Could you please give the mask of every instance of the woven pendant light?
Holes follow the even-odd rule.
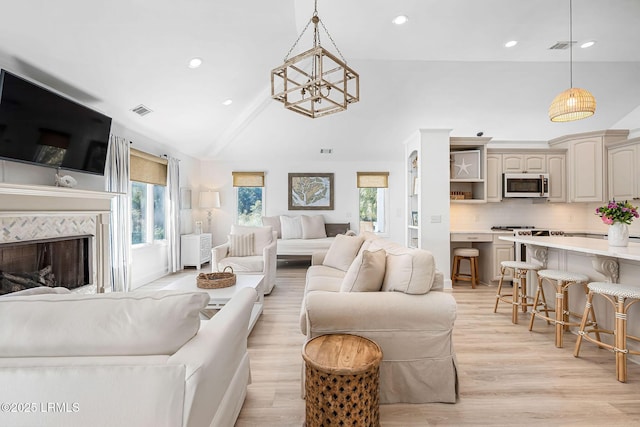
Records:
[[[570,0],[570,37],[569,41],[570,57],[570,88],[557,95],[553,100],[548,111],[549,117],[552,122],[565,122],[583,119],[591,116],[595,113],[596,107],[596,102],[594,97],[588,90],[580,88],[574,88],[572,81],[572,52],[573,48],[572,27],[572,0]]]
[[[583,119],[591,116],[595,113],[596,107],[596,102],[594,96],[586,89],[572,87],[557,95],[552,102],[549,108],[549,116],[552,122],[565,122]]]

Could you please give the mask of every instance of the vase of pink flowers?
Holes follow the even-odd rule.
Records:
[[[612,200],[605,206],[597,208],[595,214],[599,216],[604,223],[609,225],[608,238],[609,246],[623,247],[628,246],[629,236],[628,226],[634,219],[640,216],[636,207],[627,201],[619,202]]]

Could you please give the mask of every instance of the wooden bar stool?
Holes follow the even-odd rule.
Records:
[[[542,267],[536,264],[518,261],[501,261],[501,275],[498,287],[494,309],[496,314],[499,302],[503,302],[512,305],[512,323],[518,324],[518,308],[521,307],[523,313],[527,313],[527,307],[533,306],[533,302],[528,302],[533,298],[527,294],[527,275],[528,271],[537,271]],[[502,288],[506,269],[513,269],[513,290],[511,294],[502,294]],[[546,308],[546,302],[543,295],[543,302]]]
[[[537,316],[550,322],[555,325],[555,345],[559,348],[563,348],[563,333],[570,326],[580,326],[581,322],[570,322],[570,316],[581,318],[580,314],[570,312],[568,304],[568,287],[575,285],[583,285],[586,294],[588,291],[587,284],[589,277],[583,274],[557,270],[540,270],[537,272],[538,278],[538,285],[533,305],[532,314],[529,326],[530,332],[533,328],[534,321]],[[540,295],[543,294],[543,284],[545,280],[555,287],[555,307],[553,310],[549,309],[544,302],[540,303]],[[596,325],[595,312],[590,307],[591,321],[583,318],[582,321],[590,325]],[[544,306],[545,316],[538,309],[539,306]],[[555,312],[555,317],[551,318],[548,312]]]
[[[451,278],[452,282],[459,281],[470,281],[474,290],[479,282],[479,273],[478,266],[479,250],[475,248],[455,248],[453,252],[454,257]],[[470,264],[470,275],[459,273],[460,262],[466,258]]]
[[[627,315],[629,307],[640,300],[640,287],[629,285],[604,282],[593,282],[588,284],[589,292],[581,325],[575,347],[574,356],[578,358],[581,344],[583,338],[596,344],[600,347],[611,350],[615,353],[617,381],[626,382],[627,376],[627,354],[640,355],[640,351],[635,351],[627,349],[627,339],[640,342],[640,338],[627,334]],[[596,325],[586,330],[586,318],[588,313],[593,310],[592,304],[593,298],[596,294],[604,297],[615,308],[615,321],[614,330],[601,329]],[[614,336],[614,345],[604,343],[600,338],[600,333],[610,334]],[[633,299],[629,303],[625,305],[627,299]],[[594,333],[596,337],[589,336],[590,333]]]

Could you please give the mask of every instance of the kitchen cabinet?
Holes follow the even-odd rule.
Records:
[[[202,264],[211,261],[212,237],[211,233],[204,233],[200,234],[190,234],[181,236],[181,258],[183,266],[194,266],[198,270],[200,270]]]
[[[609,199],[624,200],[640,199],[640,183],[638,182],[640,178],[640,138],[635,138],[625,142],[624,144],[608,148],[608,185]]]
[[[543,153],[525,153],[521,154],[511,153],[503,154],[502,169],[502,173],[547,173],[546,155]]]
[[[546,157],[547,172],[549,175],[549,193],[548,202],[566,202],[566,155],[563,153],[556,153],[554,154],[547,154]]]
[[[514,261],[514,247],[513,243],[498,239],[505,233],[497,233],[492,235],[492,239],[489,243],[485,243],[478,245],[481,250],[480,264],[482,281],[488,284],[499,281],[501,274],[501,261]],[[512,269],[510,269],[505,272],[505,281],[513,281]]]
[[[502,199],[502,174],[503,156],[500,154],[491,154],[487,153],[487,172],[486,176],[487,198],[487,202],[500,202]]]
[[[549,141],[551,147],[567,148],[567,173],[568,201],[573,202],[603,202],[608,199],[607,186],[606,147],[611,144],[626,140],[628,134],[628,130],[607,130],[569,135]]]
[[[489,137],[450,137],[451,172],[450,175],[450,185],[451,203],[486,203],[487,199],[487,184],[486,180],[487,166],[487,157],[486,144],[492,139]],[[456,163],[457,155],[468,153],[472,159],[471,153],[477,153],[477,159],[468,169],[475,171],[468,177],[461,177],[456,171],[461,165]],[[466,158],[462,164],[468,166]]]

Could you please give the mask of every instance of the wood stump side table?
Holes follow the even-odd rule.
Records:
[[[333,426],[350,426],[379,427],[379,368],[383,352],[375,342],[360,336],[345,334],[330,334],[316,337],[306,343],[302,353],[305,364],[306,427]]]

